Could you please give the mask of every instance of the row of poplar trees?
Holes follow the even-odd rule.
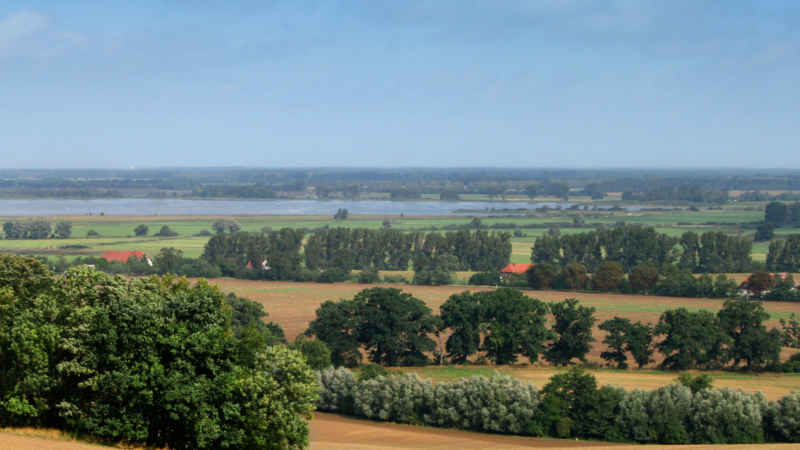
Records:
[[[751,269],[752,262],[750,256],[752,242],[747,238],[729,235],[717,231],[702,233],[686,232],[679,238],[656,232],[654,228],[636,225],[626,225],[608,229],[576,234],[559,236],[546,235],[536,239],[532,252],[532,261],[539,263],[549,263],[563,266],[570,263],[580,263],[590,271],[594,271],[601,263],[611,261],[619,263],[625,272],[629,272],[639,264],[651,264],[659,267],[676,262],[679,267],[697,273],[745,272]]]

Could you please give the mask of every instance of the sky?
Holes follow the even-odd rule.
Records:
[[[186,166],[312,167],[317,166],[404,167],[412,166],[465,167],[800,168],[800,1],[674,0],[558,0],[248,1],[244,0],[34,1],[0,1],[0,168],[108,168]]]

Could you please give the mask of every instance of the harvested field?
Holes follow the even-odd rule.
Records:
[[[616,443],[577,441],[509,436],[377,422],[348,418],[331,414],[317,413],[311,423],[311,450],[373,449],[378,450],[401,449],[425,449],[429,450],[458,448],[463,449],[514,449],[537,448],[562,449],[595,448],[599,450],[632,449],[663,450],[686,449],[757,449],[764,450],[797,448],[796,444],[721,445],[631,445]]]
[[[316,413],[310,424],[310,450],[323,450],[367,449],[376,450],[403,449],[425,449],[429,450],[457,448],[466,449],[514,449],[537,448],[561,449],[595,448],[604,450],[631,449],[666,450],[697,448],[714,450],[731,448],[768,450],[797,448],[797,444],[725,445],[680,446],[676,445],[630,445],[613,443],[548,439],[501,435],[368,421],[323,413]],[[112,448],[64,439],[63,435],[56,430],[0,430],[0,449],[31,450],[84,450]]]
[[[222,278],[211,280],[226,292],[230,291],[261,303],[269,314],[269,319],[281,325],[290,339],[303,332],[315,315],[315,311],[323,301],[351,297],[361,290],[371,286],[351,283],[336,283],[332,284],[252,281]],[[585,293],[550,291],[526,291],[529,296],[546,301],[558,301],[571,297],[577,298],[582,304],[595,307],[598,323],[616,316],[655,323],[663,311],[680,307],[695,310],[705,309],[715,311],[721,308],[723,301],[718,299],[680,298],[597,293]],[[716,387],[741,388],[748,391],[762,391],[768,399],[776,399],[793,391],[800,391],[800,374],[769,374],[761,375],[720,372],[713,374]],[[610,384],[632,389],[653,389],[673,382],[677,374],[652,370],[600,370],[593,372],[601,384]],[[437,313],[440,306],[450,295],[467,290],[479,291],[492,289],[468,286],[438,286],[388,285],[380,285],[399,288],[423,300]],[[440,381],[474,375],[489,375],[497,368],[486,366],[475,366],[466,370],[459,367],[411,369],[406,370]],[[501,367],[502,371],[541,387],[557,369],[533,366]],[[800,314],[800,304],[788,302],[765,302],[765,307],[771,316],[768,326],[779,326],[778,319],[787,317],[792,313]],[[605,334],[595,327],[593,333],[597,340],[587,357],[590,362],[603,363],[600,354],[606,348],[601,342]],[[781,359],[786,359],[798,350],[785,348]],[[654,353],[657,363],[661,354]]]

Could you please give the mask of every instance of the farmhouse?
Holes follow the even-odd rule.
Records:
[[[517,275],[521,276],[525,274],[529,268],[533,266],[533,264],[509,264],[499,271],[499,275],[501,280],[506,280],[511,277]]]
[[[755,290],[750,286],[750,281],[749,279],[742,282],[738,287],[740,295],[755,295]],[[790,278],[791,274],[783,272],[785,273],[770,273],[769,275],[771,280],[770,284],[774,286],[778,280],[786,280]],[[770,291],[766,290],[761,293],[764,294]]]
[[[113,262],[115,261],[125,263],[132,257],[135,257],[140,260],[145,260],[149,266],[153,266],[153,261],[142,252],[138,251],[119,251],[113,250],[111,251],[107,251],[102,254],[101,257],[109,262]]]

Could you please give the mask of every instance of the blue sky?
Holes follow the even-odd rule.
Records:
[[[125,2],[105,1],[4,1],[0,5],[0,166],[24,168],[198,166],[291,166],[729,167],[800,168],[800,1],[630,1],[624,0],[458,1],[248,1],[174,0]]]

